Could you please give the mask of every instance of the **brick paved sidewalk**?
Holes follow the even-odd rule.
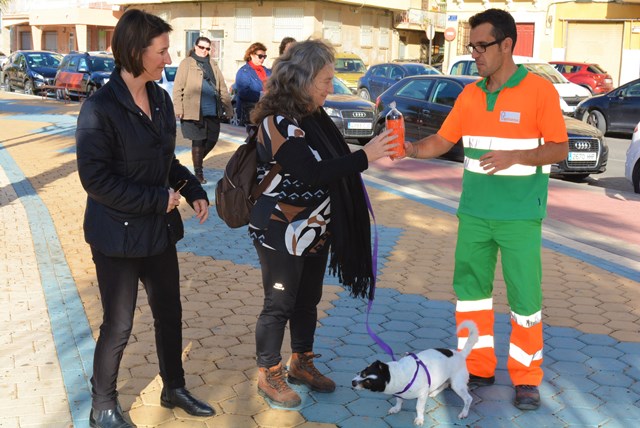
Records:
[[[0,427],[86,427],[90,400],[87,383],[101,312],[91,255],[81,233],[85,196],[76,175],[73,133],[78,106],[0,92],[0,221],[0,287]],[[327,277],[317,341],[320,365],[339,385],[334,394],[317,394],[302,388],[303,403],[298,410],[275,410],[256,393],[254,324],[262,303],[259,265],[245,231],[227,229],[213,213],[205,225],[197,224],[188,208],[182,207],[187,237],[180,243],[184,320],[184,357],[188,388],[215,407],[218,415],[208,419],[194,418],[181,411],[161,408],[151,314],[141,291],[132,337],[124,356],[118,384],[121,404],[136,426],[243,427],[410,427],[415,416],[414,401],[406,402],[400,414],[386,415],[392,400],[378,394],[353,390],[349,383],[355,372],[377,358],[388,359],[367,335],[364,325],[366,302],[348,298],[332,277]],[[467,425],[482,427],[511,426],[586,426],[629,427],[638,423],[640,400],[640,272],[633,267],[618,269],[595,258],[579,258],[585,252],[565,251],[574,244],[565,240],[543,248],[545,275],[545,380],[542,386],[543,406],[538,412],[521,412],[511,405],[513,392],[505,368],[509,324],[502,275],[496,274],[497,350],[500,361],[496,386],[476,389],[469,419],[461,423],[456,418],[462,403],[450,390],[428,401],[424,426]],[[457,222],[450,209],[452,203],[421,192],[407,192],[373,176],[365,176],[376,214],[380,244],[378,292],[370,320],[373,329],[398,353],[426,348],[455,346],[453,321],[452,264]],[[213,183],[242,134],[242,129],[223,126],[223,139],[205,162],[209,194],[213,196]],[[179,159],[190,167],[189,145],[180,138]]]

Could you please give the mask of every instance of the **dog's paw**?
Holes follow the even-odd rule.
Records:
[[[422,416],[417,416],[414,420],[414,425],[418,426],[422,426],[424,423],[424,417]]]
[[[388,414],[395,414],[399,412],[401,410],[401,406],[395,405],[388,410]]]
[[[463,412],[462,410],[458,416],[459,419],[465,419],[468,415],[468,410],[463,410]]]

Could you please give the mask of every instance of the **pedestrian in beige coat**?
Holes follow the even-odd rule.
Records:
[[[175,77],[173,91],[173,101],[176,117],[180,120],[183,137],[192,141],[192,157],[195,175],[201,183],[207,183],[203,171],[203,161],[206,156],[213,148],[218,141],[221,120],[228,120],[232,115],[231,99],[221,71],[217,64],[210,55],[211,47],[211,41],[205,37],[199,37],[185,59],[180,63]]]

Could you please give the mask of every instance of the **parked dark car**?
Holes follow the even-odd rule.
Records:
[[[353,94],[349,88],[338,78],[334,76],[333,83],[334,93],[328,96],[323,107],[341,132],[345,139],[357,139],[359,143],[364,144],[370,140],[374,134],[374,130],[375,106],[372,102],[364,100]]]
[[[590,90],[591,94],[597,94],[609,92],[613,89],[613,82],[612,77],[597,64],[561,61],[550,61],[549,63],[555,67],[559,72],[571,82],[582,86]]]
[[[2,72],[2,77],[5,90],[11,92],[17,89],[22,89],[25,94],[33,94],[39,92],[41,87],[48,85],[53,85],[56,72],[63,58],[63,56],[54,52],[46,51],[16,51],[10,55],[9,59],[5,65]]]
[[[615,132],[628,134],[632,134],[640,116],[640,79],[636,79],[621,86],[606,94],[596,95],[581,102],[576,108],[574,115],[577,119],[580,119],[599,129],[602,133]]]
[[[74,97],[83,97],[92,95],[101,87],[109,81],[109,77],[115,67],[115,62],[112,54],[102,53],[91,54],[89,53],[79,53],[75,52],[65,56],[55,76],[55,86],[64,86],[68,95]]]
[[[399,80],[405,77],[415,75],[422,75],[443,74],[432,66],[415,62],[394,62],[372,65],[363,76],[359,78],[357,93],[360,97],[366,100],[374,100],[383,92]]]
[[[400,81],[386,91],[377,99],[375,128],[376,134],[384,130],[384,118],[390,109],[389,102],[396,101],[396,107],[403,114],[405,122],[405,138],[409,141],[416,141],[437,132],[448,115],[464,86],[476,82],[477,78],[468,76],[431,75],[433,76],[411,76]],[[584,179],[589,175],[605,172],[608,158],[608,149],[603,134],[595,128],[573,118],[564,116],[569,136],[569,153],[567,159],[551,166],[551,173],[573,181]],[[459,140],[444,157],[453,160],[464,161],[464,148]]]

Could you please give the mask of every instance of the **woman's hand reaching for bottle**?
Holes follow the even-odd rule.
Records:
[[[395,147],[399,144],[395,141],[397,137],[396,135],[391,135],[392,131],[390,130],[385,130],[368,142],[363,149],[367,156],[369,162],[371,162],[386,156],[390,156],[395,154]]]

